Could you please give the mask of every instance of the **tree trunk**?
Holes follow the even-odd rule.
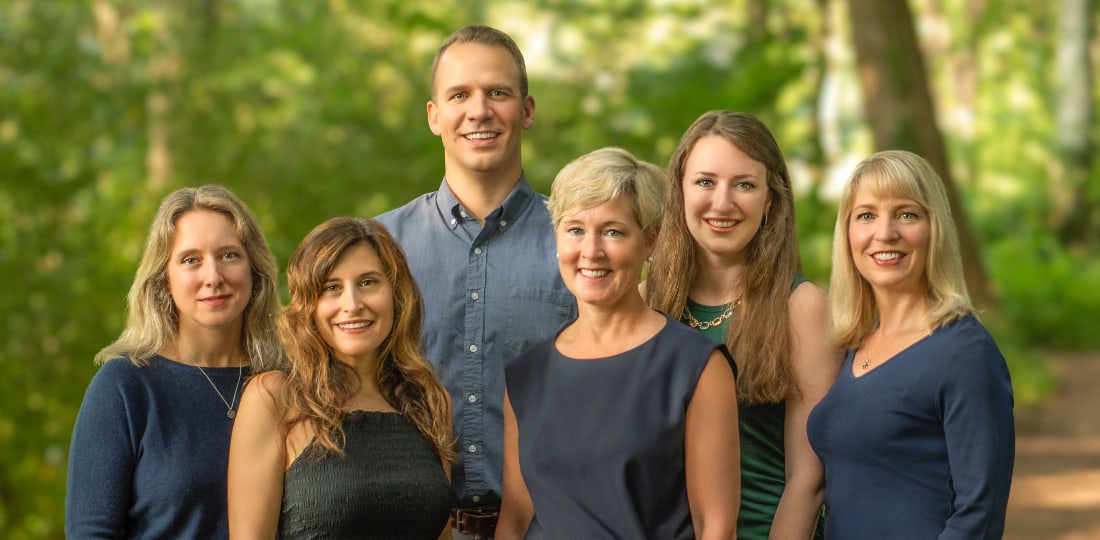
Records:
[[[908,150],[925,157],[943,178],[958,230],[965,275],[972,300],[979,309],[995,307],[990,293],[978,250],[948,164],[945,145],[937,125],[923,57],[915,34],[913,18],[907,2],[903,0],[848,0],[849,13],[867,119],[872,129],[876,148]]]
[[[1080,244],[1087,248],[1095,244],[1097,231],[1100,225],[1096,208],[1100,201],[1090,200],[1090,176],[1094,161],[1091,129],[1095,118],[1094,95],[1094,81],[1089,53],[1094,6],[1094,0],[1062,0],[1061,8],[1057,62],[1057,83],[1054,88],[1057,95],[1057,144],[1064,168],[1063,179],[1050,185],[1056,209],[1052,216],[1062,241],[1067,244]]]

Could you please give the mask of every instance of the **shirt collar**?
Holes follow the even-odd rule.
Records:
[[[493,211],[487,218],[499,219],[500,227],[505,229],[519,217],[536,198],[536,194],[527,181],[525,174],[521,174],[519,181],[500,206]],[[444,178],[439,189],[437,199],[440,212],[446,218],[451,229],[456,229],[462,222],[475,218],[464,208]]]

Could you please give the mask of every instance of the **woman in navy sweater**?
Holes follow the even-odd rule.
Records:
[[[120,337],[97,354],[96,362],[102,364],[86,392],[72,435],[66,498],[66,536],[71,539],[100,538],[227,538],[226,481],[229,444],[240,390],[249,374],[280,364],[283,353],[274,328],[278,307],[276,263],[254,216],[234,194],[218,185],[179,189],[165,198],[150,228],[143,256],[129,294],[127,324]]]
[[[825,468],[826,539],[999,539],[1002,535],[1014,457],[1013,394],[1005,361],[990,335],[974,316],[963,275],[955,226],[942,180],[923,158],[901,150],[875,153],[857,167],[841,196],[834,245],[830,297],[833,339],[848,352],[837,382],[809,415],[808,435]]]

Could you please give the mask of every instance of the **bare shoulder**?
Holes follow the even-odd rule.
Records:
[[[246,384],[241,399],[242,403],[261,404],[273,412],[283,412],[282,400],[278,396],[282,396],[286,383],[286,374],[281,371],[275,370],[264,372],[251,377]]]
[[[823,321],[827,315],[827,305],[826,296],[823,290],[812,282],[807,281],[799,284],[789,297],[789,310],[792,322],[797,323],[819,321]]]

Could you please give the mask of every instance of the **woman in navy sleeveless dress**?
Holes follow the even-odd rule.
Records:
[[[284,538],[386,538],[437,539],[443,530],[454,499],[445,473],[453,456],[449,398],[419,350],[421,298],[402,253],[384,227],[369,218],[332,218],[311,231],[293,254],[287,267],[291,301],[278,325],[290,364],[285,369],[261,374],[247,385],[231,443],[228,480],[230,531],[235,538],[272,538],[278,530]]]
[[[581,156],[557,174],[548,203],[557,236],[559,269],[565,283],[578,300],[578,317],[551,339],[506,363],[505,460],[503,503],[496,538],[536,537],[557,538],[730,538],[734,536],[739,490],[736,400],[732,362],[724,346],[645,306],[637,286],[642,268],[653,249],[664,196],[663,173],[620,149],[606,148]]]

